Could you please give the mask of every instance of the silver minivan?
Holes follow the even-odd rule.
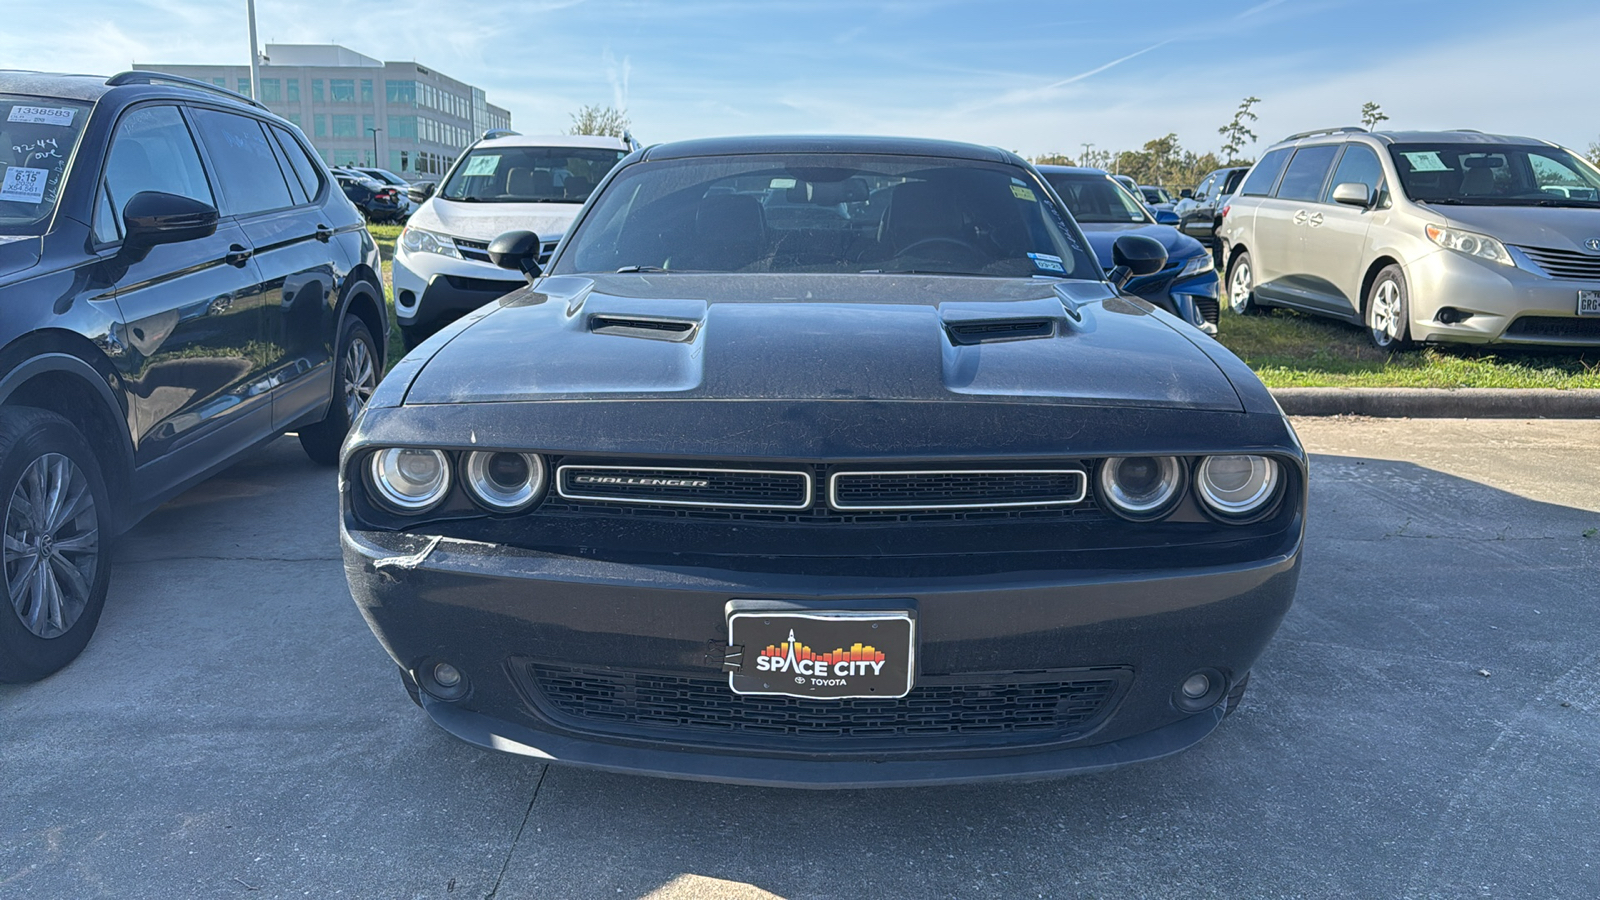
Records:
[[[1486,342],[1600,346],[1600,170],[1579,155],[1546,141],[1465,131],[1369,133],[1357,127],[1302,133],[1268,148],[1224,211],[1218,233],[1226,249],[1226,282],[1231,310],[1244,314],[1264,306],[1283,306],[1364,324],[1377,347],[1395,351],[1423,341]]]

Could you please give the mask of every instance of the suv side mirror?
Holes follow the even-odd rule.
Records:
[[[1365,184],[1354,182],[1346,182],[1336,185],[1332,193],[1332,199],[1337,203],[1365,208],[1371,205],[1372,193]]]
[[[1178,225],[1180,220],[1175,212],[1169,209],[1154,209],[1153,216],[1158,224],[1167,225]]]
[[[1194,191],[1190,189],[1186,188],[1180,191],[1180,198],[1185,199],[1190,199],[1194,197]]]
[[[124,252],[141,257],[153,247],[162,244],[185,242],[211,236],[216,232],[219,216],[217,208],[198,200],[164,192],[144,191],[135,194],[124,207]]]
[[[1113,245],[1113,259],[1114,267],[1108,277],[1119,289],[1132,278],[1154,274],[1165,266],[1168,255],[1165,247],[1159,241],[1140,235],[1124,235],[1117,238]]]
[[[540,239],[533,231],[519,230],[504,233],[496,237],[488,246],[487,253],[493,263],[500,268],[522,272],[531,283],[543,273],[538,261],[540,249]]]

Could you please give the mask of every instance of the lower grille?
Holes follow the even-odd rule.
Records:
[[[520,289],[526,282],[492,280],[452,275],[445,275],[446,284],[459,291],[476,292],[492,294],[498,297]]]
[[[1194,296],[1194,301],[1204,321],[1212,325],[1217,325],[1219,321],[1219,301],[1211,298],[1200,296]]]
[[[923,471],[835,472],[829,483],[829,504],[839,510],[946,509],[1067,505],[1083,502],[1087,493],[1087,474],[1075,469],[1042,470],[971,470]]]
[[[1569,250],[1529,247],[1524,246],[1519,248],[1536,264],[1548,274],[1556,278],[1600,281],[1600,256],[1592,255]]]
[[[850,750],[1029,745],[1057,742],[1086,734],[1109,714],[1132,672],[1118,667],[924,678],[902,699],[809,700],[735,695],[724,678],[588,668],[524,661],[515,666],[537,707],[551,719],[577,730],[647,738],[653,734],[673,742],[757,746],[813,752],[825,748],[800,745],[806,741],[826,742],[828,749]]]
[[[1515,320],[1506,330],[1507,335],[1523,337],[1600,339],[1600,317],[1586,318],[1542,316],[1524,316]]]

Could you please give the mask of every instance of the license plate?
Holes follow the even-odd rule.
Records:
[[[1578,293],[1577,314],[1581,316],[1586,315],[1600,316],[1600,291],[1592,290],[1580,290]]]
[[[907,612],[791,612],[732,612],[728,618],[730,647],[743,647],[738,670],[730,673],[730,688],[736,694],[786,696],[811,699],[902,698],[911,690],[915,665],[915,638],[913,617]]]

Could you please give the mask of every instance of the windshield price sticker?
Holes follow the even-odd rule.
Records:
[[[46,124],[60,126],[70,126],[74,118],[76,110],[59,108],[19,105],[12,108],[8,117],[7,122],[38,124]]]
[[[464,176],[490,176],[494,175],[501,157],[496,154],[474,156],[468,163],[463,173]]]
[[[1036,202],[1036,196],[1030,188],[1015,185],[1011,185],[1011,192],[1016,199],[1032,202]]]
[[[1027,256],[1032,259],[1036,267],[1042,270],[1061,273],[1065,272],[1062,260],[1059,256],[1039,253],[1028,253]]]
[[[11,166],[0,175],[0,200],[32,203],[37,204],[42,202],[49,175],[49,169]]]
[[[1410,164],[1413,172],[1426,172],[1451,171],[1451,167],[1442,161],[1438,152],[1434,151],[1419,151],[1417,152],[1406,152],[1402,154]]]

